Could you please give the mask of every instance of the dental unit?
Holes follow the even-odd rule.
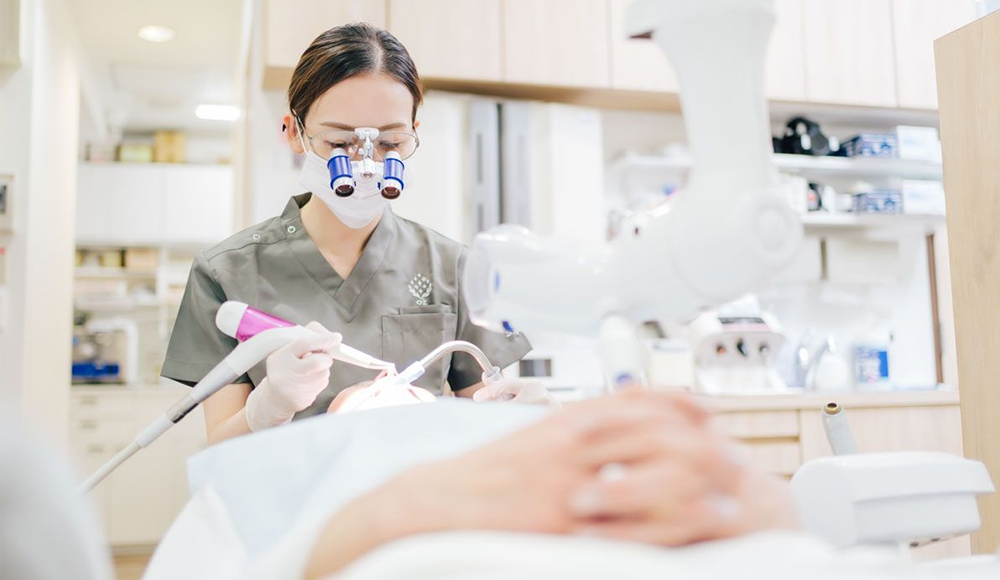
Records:
[[[314,331],[235,301],[228,301],[219,307],[215,323],[220,330],[240,343],[184,396],[135,436],[134,440],[91,475],[80,487],[81,493],[89,492],[112,472],[141,449],[147,447],[213,394],[233,382],[277,349]],[[450,341],[439,346],[397,374],[394,365],[343,344],[327,354],[336,360],[364,368],[383,371],[382,375],[371,385],[352,394],[344,404],[344,411],[431,400],[410,384],[424,374],[426,368],[451,352],[464,352],[472,355],[483,370],[483,382],[488,384],[501,378],[500,371],[477,346],[463,341]]]
[[[520,226],[502,225],[476,235],[462,280],[472,322],[497,331],[559,332],[598,337],[608,390],[632,383],[646,383],[637,328],[647,322],[687,323],[702,312],[761,288],[787,266],[801,244],[802,224],[782,193],[772,161],[764,69],[766,51],[776,15],[773,0],[635,0],[626,10],[625,27],[628,37],[651,39],[664,50],[677,75],[685,130],[695,161],[687,184],[670,204],[634,216],[621,229],[622,233],[604,245],[583,249],[576,243],[540,237]],[[835,402],[824,411],[823,423],[835,456],[811,460],[797,471],[791,483],[804,528],[842,547],[857,545],[916,545],[975,531],[980,525],[975,496],[993,493],[994,487],[983,463],[944,453],[859,453],[843,410]]]

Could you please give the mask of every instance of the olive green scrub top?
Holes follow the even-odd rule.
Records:
[[[236,341],[220,332],[215,325],[216,309],[227,300],[236,300],[300,325],[317,320],[329,330],[343,334],[343,343],[395,364],[401,370],[447,340],[466,340],[479,346],[494,364],[502,368],[523,358],[532,348],[523,335],[495,333],[473,325],[469,318],[460,284],[466,253],[466,247],[428,228],[394,215],[388,207],[364,248],[358,263],[344,280],[325,259],[303,226],[300,211],[312,194],[293,196],[282,214],[235,235],[195,258],[167,350],[161,376],[189,385],[195,384],[236,346]],[[455,352],[430,366],[415,384],[441,395],[445,380],[454,392],[480,383],[482,371],[471,355]],[[376,372],[334,361],[329,385],[309,408],[295,415],[300,418],[325,412],[333,398],[346,387],[375,378]],[[258,385],[266,375],[264,360],[236,382]]]

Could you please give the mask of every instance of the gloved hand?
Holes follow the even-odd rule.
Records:
[[[561,408],[561,404],[547,391],[540,381],[536,379],[504,377],[479,389],[473,395],[473,400],[477,402],[492,401],[508,401],[525,404],[541,404],[556,408]]]
[[[339,333],[331,333],[315,321],[305,327],[314,331],[316,335],[301,338],[273,352],[266,360],[267,377],[251,392],[246,402],[245,413],[247,423],[252,431],[258,431],[290,422],[295,413],[308,407],[328,385],[333,359],[328,352],[340,345],[342,337]]]

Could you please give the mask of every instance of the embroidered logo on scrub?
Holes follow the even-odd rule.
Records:
[[[433,283],[425,276],[421,274],[416,274],[408,285],[408,289],[411,295],[415,297],[417,306],[426,306],[428,303],[427,299],[430,295],[433,289]]]

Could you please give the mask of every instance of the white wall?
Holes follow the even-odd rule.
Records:
[[[25,59],[20,70],[4,80],[0,127],[4,136],[0,165],[13,165],[19,176],[15,197],[18,228],[11,241],[8,277],[11,295],[11,322],[0,340],[5,398],[9,396],[31,420],[41,423],[56,440],[63,440],[67,424],[71,361],[72,305],[75,193],[80,102],[80,47],[64,0],[22,0],[22,27]]]

